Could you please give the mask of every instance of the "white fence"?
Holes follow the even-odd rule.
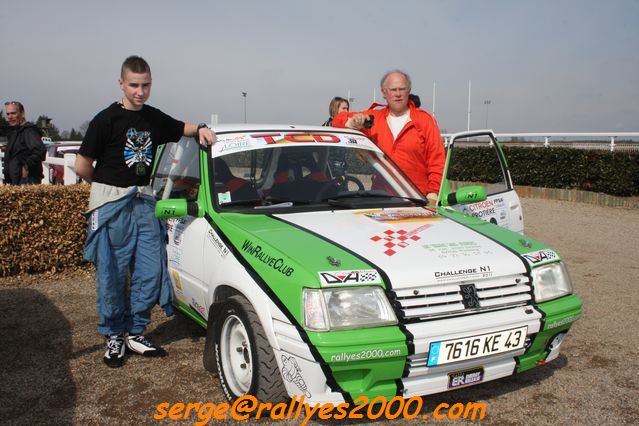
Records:
[[[43,164],[44,177],[42,181],[43,184],[47,184],[51,183],[50,180],[51,170],[50,166],[55,165],[59,165],[63,167],[63,185],[70,185],[78,183],[75,171],[75,162],[76,154],[64,154],[64,158],[55,158],[47,156]]]
[[[618,150],[631,151],[639,151],[639,132],[582,133],[495,133],[495,137],[504,145],[509,146],[517,146],[528,147],[541,146],[548,147],[552,145],[557,146],[585,149],[606,149],[612,151]],[[447,146],[453,133],[446,133],[442,135]],[[581,138],[587,138],[592,140],[577,140]],[[623,139],[621,145],[617,140]],[[510,142],[504,140],[511,138]],[[516,142],[511,140],[516,138]]]
[[[506,146],[515,146],[530,147],[541,146],[545,147],[554,146],[566,146],[584,149],[604,149],[612,151],[618,150],[631,151],[639,151],[639,132],[600,132],[598,133],[495,133],[496,137]],[[77,184],[77,177],[74,166],[75,154],[65,154],[63,158],[54,158],[47,156],[43,163],[44,175],[43,184],[50,184],[50,166],[59,165],[63,167],[64,185]],[[449,143],[452,133],[441,134],[446,145]],[[3,178],[2,170],[0,170],[0,183]],[[597,139],[590,141],[584,140],[579,138]],[[4,155],[4,152],[0,152],[0,161]],[[505,141],[510,138],[518,141]],[[619,139],[623,139],[623,143],[618,143]]]
[[[43,171],[44,177],[41,183],[44,184],[50,184],[50,177],[52,172],[51,167],[53,165],[58,165],[63,167],[63,179],[64,185],[69,185],[77,183],[77,176],[75,172],[75,154],[65,154],[63,158],[56,158],[47,156],[43,162]],[[4,178],[3,170],[0,170],[0,185]],[[4,156],[4,152],[0,152],[0,163]]]

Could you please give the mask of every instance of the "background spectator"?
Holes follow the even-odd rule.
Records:
[[[42,141],[40,132],[34,124],[26,121],[24,105],[17,101],[9,101],[4,103],[6,117],[10,127],[7,136],[8,140],[3,162],[4,183],[9,184],[37,184],[42,182],[43,176],[42,162],[46,156],[46,149]]]
[[[332,126],[332,119],[339,113],[343,111],[349,112],[350,105],[348,100],[344,98],[340,97],[334,97],[331,101],[329,105],[329,119],[324,122],[321,126]]]

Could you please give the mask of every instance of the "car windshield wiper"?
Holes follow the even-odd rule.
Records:
[[[257,208],[270,208],[287,207],[291,207],[297,205],[306,205],[311,204],[311,201],[307,200],[286,199],[270,196],[265,197],[264,201],[271,204],[254,207]]]
[[[257,199],[252,199],[238,200],[221,203],[220,202],[220,207],[227,207],[236,206],[251,205],[260,204],[264,201],[263,200],[259,198],[255,198]]]
[[[279,208],[293,207],[294,203],[290,201],[283,201],[285,202],[280,202],[275,204],[256,206],[255,205],[254,209],[258,209]]]
[[[410,197],[390,194],[388,192],[380,190],[366,190],[362,191],[361,190],[357,191],[351,191],[338,194],[335,196],[328,197],[327,202],[330,204],[332,200],[336,200],[348,198],[388,198],[386,199],[397,198],[402,199],[413,202],[418,205],[423,206],[427,205],[428,201],[421,198]]]

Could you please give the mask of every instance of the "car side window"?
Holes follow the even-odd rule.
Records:
[[[192,138],[185,137],[178,142],[169,143],[165,145],[155,172],[152,187],[155,199],[182,198],[192,201],[196,200],[198,195],[201,180],[200,176],[199,153],[199,144]]]
[[[511,190],[504,166],[500,160],[500,156],[496,146],[490,142],[490,138],[486,136],[480,136],[469,139],[471,140],[461,139],[456,141],[449,163],[447,176],[452,190],[454,190],[459,186],[473,184],[480,184],[484,186],[488,196],[502,193]]]

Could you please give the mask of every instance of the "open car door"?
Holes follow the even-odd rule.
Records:
[[[454,133],[447,146],[447,153],[446,164],[440,190],[439,203],[443,206],[449,206],[460,212],[473,216],[523,234],[524,228],[522,207],[518,196],[514,189],[504,153],[492,131],[487,130]],[[456,197],[457,191],[469,185],[480,186],[485,189],[486,199],[476,202],[461,201],[463,197]]]
[[[200,210],[196,206],[188,215],[167,219],[167,260],[176,299],[180,302],[191,307],[205,318],[208,312],[202,308],[202,300],[206,300],[207,290],[206,282],[207,268],[212,262],[207,257],[205,237],[210,227],[203,214],[194,214]],[[200,144],[193,138],[183,137],[180,141],[165,144],[159,154],[152,183],[153,194],[157,200],[183,200],[187,203],[197,203],[204,204],[205,191],[200,191],[202,158]]]

